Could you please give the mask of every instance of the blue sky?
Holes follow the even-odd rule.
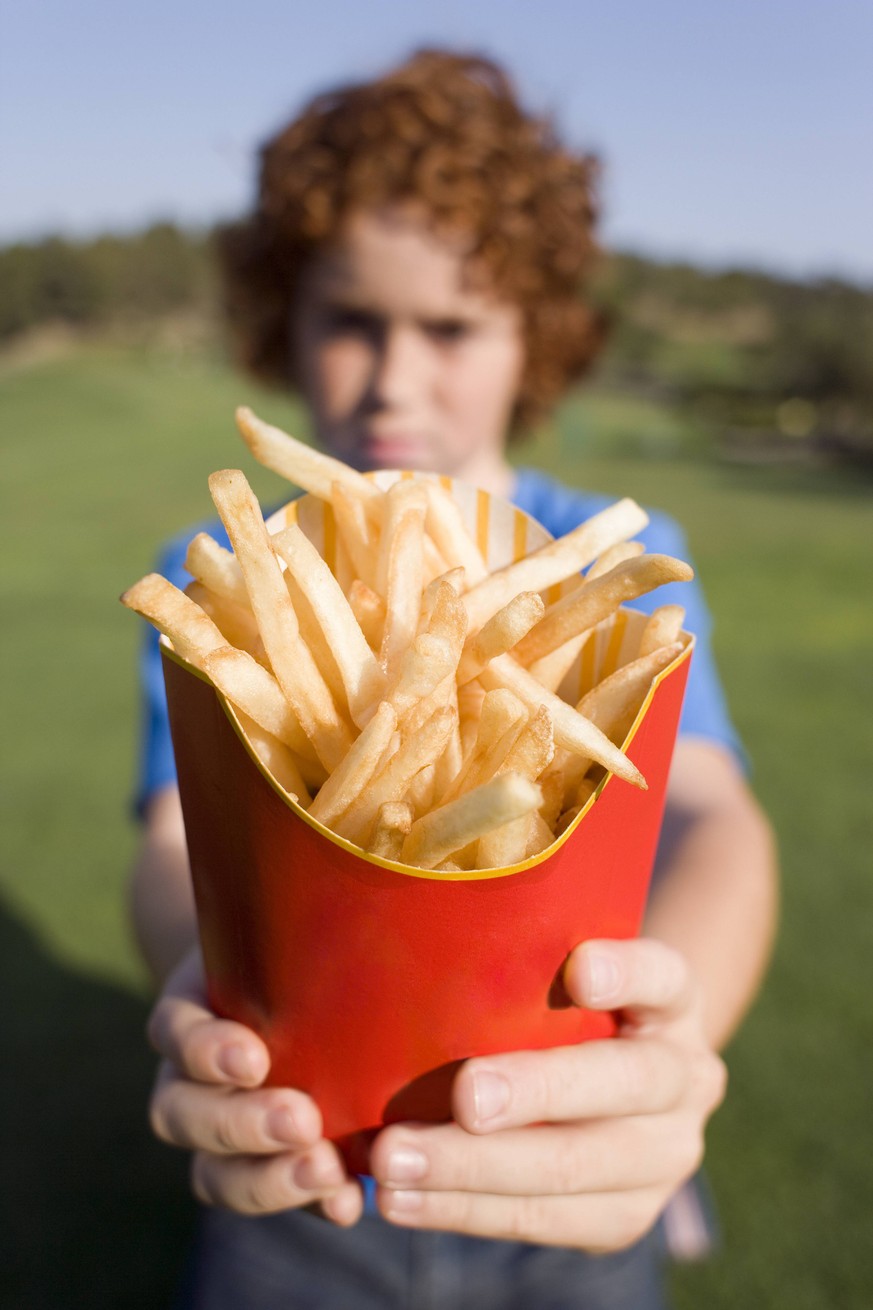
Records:
[[[612,244],[720,265],[739,262],[804,275],[833,271],[873,283],[873,0],[633,0],[464,0],[441,0],[434,6],[399,0],[153,0],[137,6],[111,0],[0,0],[0,240],[29,238],[52,230],[78,234],[139,226],[160,216],[201,223],[243,210],[251,194],[256,144],[317,89],[377,72],[418,45],[434,43],[489,52],[507,64],[529,106],[551,112],[570,143],[600,152],[605,162],[605,235]]]

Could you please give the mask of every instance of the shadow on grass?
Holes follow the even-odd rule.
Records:
[[[145,1109],[155,1063],[143,1036],[147,1004],[119,987],[76,973],[51,958],[30,929],[0,904],[0,991],[2,995],[4,1075],[0,1092],[0,1121],[4,1125],[2,1207],[0,1211],[0,1270],[0,1304],[4,1310],[63,1310],[74,1306],[158,1310],[169,1303],[193,1232],[194,1206],[187,1193],[187,1162],[149,1137]]]

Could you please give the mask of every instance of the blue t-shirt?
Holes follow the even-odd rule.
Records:
[[[728,714],[723,691],[716,671],[711,646],[711,619],[700,584],[696,581],[670,584],[634,601],[634,608],[647,612],[668,603],[681,604],[686,610],[685,628],[697,636],[680,727],[680,735],[705,739],[727,748],[744,764],[743,750]],[[149,625],[141,666],[144,700],[137,796],[138,811],[153,793],[175,782],[176,776],[157,634]],[[560,537],[613,502],[616,498],[574,490],[535,470],[518,470],[513,502],[543,525],[555,537]],[[156,570],[182,589],[192,580],[183,564],[188,544],[196,532],[206,530],[223,545],[230,545],[220,520],[186,530],[167,545],[158,562]],[[687,561],[688,554],[684,536],[678,525],[666,515],[650,511],[650,523],[639,537],[648,552],[672,555]]]

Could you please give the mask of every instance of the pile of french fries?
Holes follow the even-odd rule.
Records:
[[[296,522],[270,535],[245,475],[237,469],[215,472],[209,489],[234,550],[201,533],[191,542],[185,564],[195,580],[184,593],[156,573],[137,581],[120,599],[166,635],[177,654],[205,675],[234,708],[248,742],[270,775],[316,821],[375,857],[440,872],[505,868],[545,851],[572,822],[608,770],[639,788],[647,784],[620,748],[655,677],[681,653],[683,608],[671,604],[656,610],[643,629],[638,656],[598,683],[574,707],[556,693],[598,626],[611,623],[619,606],[663,584],[692,578],[690,566],[668,556],[646,554],[634,538],[648,518],[633,500],[622,500],[517,562],[490,573],[453,499],[437,480],[403,479],[384,491],[372,480],[239,409],[236,422],[255,459],[331,506],[338,540],[334,573]],[[577,579],[560,599],[546,606],[541,594],[569,579]]]

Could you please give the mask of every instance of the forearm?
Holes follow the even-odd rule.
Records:
[[[195,908],[178,793],[173,789],[157,795],[150,805],[142,844],[132,872],[130,888],[130,910],[134,934],[145,962],[156,982],[160,985],[197,940]]]
[[[702,985],[706,1003],[705,1019],[706,1033],[716,1049],[722,1047],[737,1027],[757,991],[770,954],[777,917],[777,884],[775,847],[770,826],[750,792],[727,759],[699,742],[677,751],[659,868],[644,931],[681,951]]]

